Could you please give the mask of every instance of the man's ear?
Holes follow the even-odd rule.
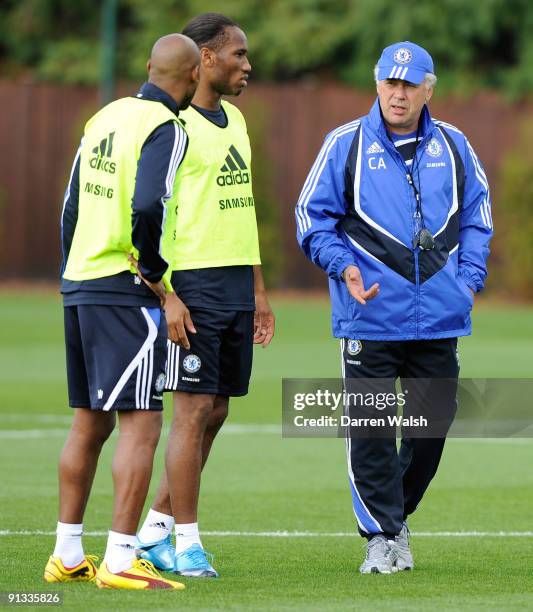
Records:
[[[210,49],[206,47],[201,47],[200,52],[201,64],[207,67],[211,67],[215,64],[216,60],[216,54]]]
[[[146,66],[148,74],[149,73],[150,73],[151,68],[151,64],[150,60],[148,60]]]
[[[425,101],[427,104],[430,100],[433,94],[433,88],[428,88],[426,93],[426,97]]]

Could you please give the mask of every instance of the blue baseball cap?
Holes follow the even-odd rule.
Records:
[[[423,48],[409,41],[403,41],[389,46],[384,49],[378,62],[378,80],[391,79],[399,79],[418,84],[422,83],[426,73],[434,73],[433,61],[429,53]]]

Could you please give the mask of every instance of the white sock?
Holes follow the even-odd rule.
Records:
[[[55,557],[59,557],[66,568],[73,568],[84,560],[84,553],[82,543],[83,524],[70,524],[58,522],[56,532],[56,543],[53,555]]]
[[[176,554],[184,551],[194,544],[202,545],[199,534],[198,523],[192,523],[188,524],[175,524],[176,546]]]
[[[145,544],[156,542],[165,538],[171,533],[175,523],[174,519],[172,516],[150,509],[144,522],[143,525],[138,534],[139,541]]]
[[[107,546],[104,559],[108,569],[111,573],[119,573],[132,567],[136,557],[135,552],[136,540],[136,536],[118,533],[110,530],[108,536]]]

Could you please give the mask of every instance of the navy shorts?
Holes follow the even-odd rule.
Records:
[[[166,375],[167,379],[166,389],[186,392],[212,394],[226,396],[242,396],[247,394],[252,365],[253,349],[254,311],[238,311],[206,310],[193,307],[189,309],[197,334],[187,333],[190,345],[188,350],[168,341],[168,351]]]
[[[160,308],[104,305],[65,306],[64,314],[67,372],[69,401],[70,407],[83,407],[98,410],[128,410],[137,409],[162,410],[162,393],[165,383],[165,372],[167,329],[164,315]]]

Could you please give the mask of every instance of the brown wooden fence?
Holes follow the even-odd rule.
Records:
[[[55,278],[60,262],[59,223],[63,194],[84,122],[98,107],[98,94],[95,88],[0,82],[0,280],[12,278]],[[264,131],[267,157],[271,160],[275,197],[280,210],[280,230],[285,260],[282,287],[324,286],[324,277],[300,253],[295,240],[294,206],[303,182],[327,132],[337,126],[367,112],[373,101],[373,97],[336,84],[251,84],[248,91],[235,101],[252,122],[254,113],[263,113],[268,128]],[[506,150],[512,146],[519,124],[525,113],[533,114],[533,106],[510,104],[493,94],[480,94],[469,100],[448,98],[439,102],[438,89],[432,103],[432,113],[465,131],[484,164],[495,195],[499,167]],[[135,86],[122,85],[118,93],[124,95],[134,92]]]

